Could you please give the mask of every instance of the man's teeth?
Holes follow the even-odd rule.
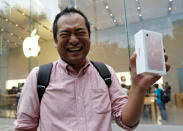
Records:
[[[73,49],[70,49],[68,50],[73,52],[74,51],[80,51],[82,49],[80,48],[71,48]]]

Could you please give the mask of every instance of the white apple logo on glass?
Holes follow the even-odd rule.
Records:
[[[31,56],[35,56],[33,57],[37,56],[40,50],[40,48],[38,44],[38,41],[40,37],[37,35],[36,34],[37,30],[35,28],[32,32],[30,37],[26,37],[23,43],[23,50],[26,57],[29,58]]]

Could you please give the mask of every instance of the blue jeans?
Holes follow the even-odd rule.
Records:
[[[167,120],[167,116],[165,104],[163,103],[158,103],[158,105],[162,119],[163,120]]]

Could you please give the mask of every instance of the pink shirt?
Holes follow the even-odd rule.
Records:
[[[128,130],[133,129],[124,125],[121,120],[121,112],[128,100],[128,98],[123,91],[120,84],[114,71],[111,67],[107,65],[111,73],[112,84],[109,89],[101,77],[96,69],[90,62],[87,57],[87,64],[82,68],[78,74],[74,73],[70,68],[69,65],[60,59],[53,63],[53,67],[49,84],[44,94],[40,105],[37,92],[37,77],[39,68],[37,67],[32,70],[28,77],[24,86],[20,100],[18,106],[18,116],[15,122],[15,131],[25,130],[32,131],[36,131],[38,126],[38,120],[40,124],[40,131],[112,131],[111,124],[111,117],[114,117],[118,125]]]

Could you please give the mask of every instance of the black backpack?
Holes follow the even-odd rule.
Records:
[[[163,103],[168,103],[169,101],[169,97],[165,91],[161,90],[161,97],[160,98]]]
[[[48,63],[50,64],[41,65],[39,68],[38,78],[37,83],[37,90],[40,103],[42,98],[42,97],[45,91],[47,86],[48,86],[50,78],[51,71],[53,66],[53,63]],[[111,76],[110,72],[104,63],[91,61],[91,62],[97,70],[98,71],[100,75],[103,79],[108,87],[109,88],[112,82],[111,80]]]

